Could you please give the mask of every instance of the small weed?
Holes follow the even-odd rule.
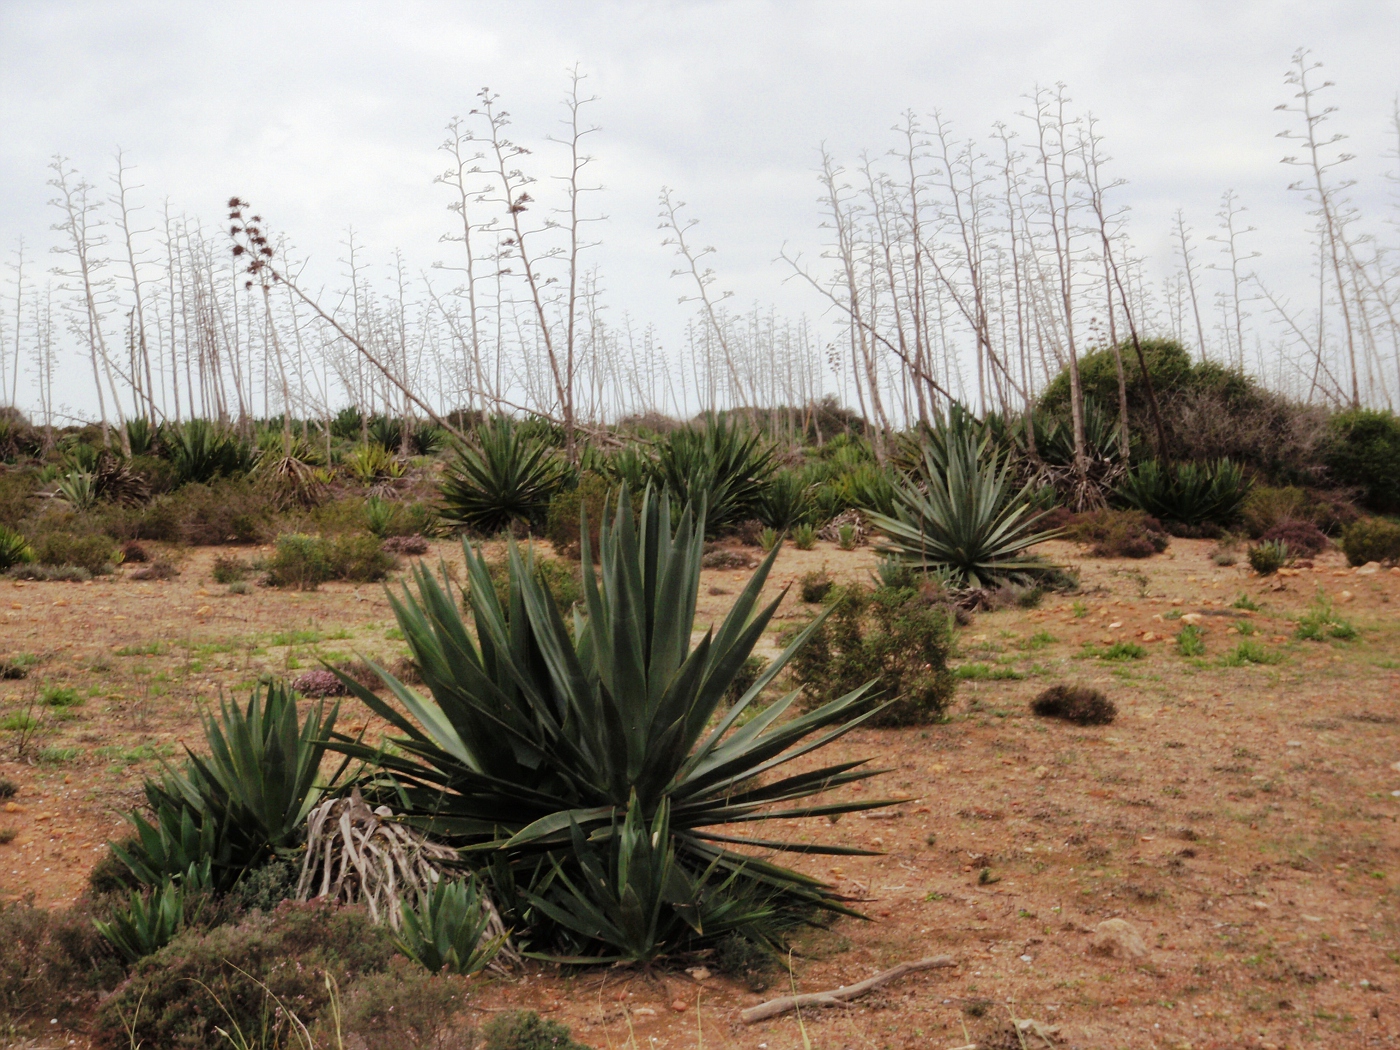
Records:
[[[1177,650],[1180,655],[1187,657],[1197,657],[1205,655],[1204,635],[1200,628],[1194,625],[1188,624],[1177,634],[1176,639]]]
[[[1314,599],[1306,613],[1300,619],[1295,634],[1299,640],[1325,641],[1328,637],[1343,640],[1351,640],[1356,638],[1358,633],[1355,627],[1349,622],[1338,617],[1330,600],[1324,594],[1319,594]]]
[[[1083,618],[1088,615],[1089,609],[1083,602],[1077,601],[1072,603],[1071,609],[1073,614],[1076,618]]]
[[[1082,650],[1081,658],[1096,658],[1107,661],[1122,661],[1144,659],[1147,654],[1147,649],[1136,643],[1119,641],[1105,648],[1101,648],[1090,643],[1085,643]]]
[[[312,630],[294,630],[274,634],[268,641],[268,647],[283,647],[316,644],[322,640],[322,636],[319,632]]]
[[[1018,647],[1024,650],[1037,651],[1054,644],[1058,640],[1047,631],[1042,630],[1030,636],[1021,642]]]
[[[1239,667],[1248,664],[1257,664],[1262,665],[1277,664],[1283,660],[1282,654],[1271,652],[1252,639],[1247,639],[1239,643],[1235,649],[1223,657],[1222,664],[1228,667]]]
[[[78,756],[79,752],[77,748],[53,747],[45,747],[38,751],[36,757],[39,763],[52,765],[63,764],[74,761]]]
[[[0,845],[4,845],[9,843],[15,839],[17,832],[15,828],[7,827],[0,830]]]
[[[1258,612],[1261,608],[1258,604],[1251,600],[1246,593],[1240,592],[1231,607],[1238,610],[1244,610]]]
[[[978,885],[992,885],[1001,881],[1001,877],[994,874],[989,867],[984,867],[979,871],[978,880]]]
[[[169,648],[163,643],[156,641],[141,645],[128,645],[114,651],[114,655],[125,657],[138,656],[152,656],[163,655]]]
[[[954,676],[961,680],[983,681],[988,680],[1020,680],[1026,676],[1013,668],[1001,665],[993,665],[985,663],[968,663],[957,667],[954,671]]]
[[[81,705],[84,701],[75,688],[48,685],[41,690],[39,700],[45,706],[55,708],[64,708]]]
[[[19,791],[19,787],[14,781],[7,778],[0,778],[0,799],[9,799],[14,797]]]

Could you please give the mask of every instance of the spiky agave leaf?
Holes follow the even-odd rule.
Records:
[[[1034,527],[1043,515],[1033,512],[1029,501],[1032,485],[1015,488],[1009,464],[989,448],[988,439],[967,430],[949,432],[943,441],[926,444],[920,472],[894,488],[894,516],[871,514],[872,521],[886,538],[876,549],[911,565],[938,572],[957,586],[981,587],[1051,568],[1045,561],[1025,555],[1029,547],[1058,535],[1053,531],[1035,531]]]
[[[705,526],[683,512],[673,529],[669,500],[647,492],[636,518],[624,486],[612,523],[601,530],[601,564],[595,572],[584,538],[584,605],[570,629],[519,549],[510,552],[511,580],[507,603],[499,602],[481,555],[464,545],[475,631],[469,632],[447,587],[419,566],[413,591],[390,598],[429,695],[423,697],[377,667],[398,703],[393,705],[343,675],[347,688],[399,730],[398,754],[384,754],[341,736],[336,745],[348,754],[376,761],[392,776],[421,821],[469,848],[500,851],[523,869],[550,853],[581,892],[588,885],[577,843],[611,840],[629,809],[650,826],[663,810],[677,870],[691,880],[732,880],[730,894],[768,901],[773,911],[813,908],[841,912],[846,906],[829,886],[733,847],[833,853],[865,853],[850,847],[747,838],[732,826],[764,820],[805,817],[880,807],[888,801],[815,803],[812,796],[876,773],[857,760],[791,774],[786,765],[828,744],[864,721],[863,688],[799,717],[785,719],[798,694],[788,694],[740,727],[740,719],[816,627],[803,631],[720,719],[714,716],[782,598],[759,609],[758,600],[778,549],[769,554],[721,625],[691,645]]]

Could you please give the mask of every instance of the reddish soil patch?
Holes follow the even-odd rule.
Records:
[[[890,811],[790,829],[798,836],[883,849],[880,858],[811,858],[798,863],[865,899],[870,922],[849,921],[802,938],[793,980],[803,992],[853,983],[902,960],[950,953],[957,968],[919,973],[843,1009],[803,1013],[805,1031],[816,1047],[1002,1046],[1011,1015],[1060,1026],[1061,1045],[1087,1047],[1391,1046],[1399,1039],[1400,933],[1395,906],[1400,805],[1400,573],[1348,570],[1335,552],[1320,557],[1314,569],[1265,581],[1208,560],[1209,543],[1175,540],[1167,553],[1144,561],[1089,560],[1068,545],[1046,545],[1081,568],[1085,594],[1047,597],[1040,608],[981,613],[959,635],[963,680],[950,722],[921,729],[856,732],[835,746],[842,756],[869,756],[891,771],[864,791],[910,798]],[[83,584],[9,584],[0,587],[0,657],[36,656],[28,679],[0,683],[0,718],[21,711],[44,684],[76,689],[85,702],[55,712],[19,762],[15,732],[0,732],[0,773],[21,785],[0,823],[18,834],[0,849],[0,895],[61,904],[73,899],[159,759],[200,740],[197,710],[222,689],[242,693],[253,679],[360,653],[392,659],[403,651],[381,588],[328,585],[317,592],[228,594],[207,575],[216,552],[187,553],[177,580],[142,584],[119,577]],[[700,983],[683,972],[643,975],[611,970],[564,978],[547,973],[477,985],[479,1007],[528,1006],[570,1023],[581,1041],[600,1046],[696,1047],[748,1047],[803,1045],[794,1016],[744,1028],[739,1009],[788,990],[786,977],[762,995],[718,975]],[[1119,705],[1115,724],[1089,729],[1031,718],[1028,699],[1060,680],[1097,686]],[[783,552],[770,591],[824,564],[838,577],[865,578],[874,558],[823,544],[814,552]],[[1298,641],[1295,623],[1319,593],[1360,632],[1355,640]],[[1150,954],[1132,962],[1089,952],[1094,926],[1117,916],[1140,930]],[[719,618],[749,573],[713,570],[703,580],[700,624]],[[1181,614],[1204,628],[1206,655],[1188,659],[1175,650]],[[771,636],[807,614],[793,589]],[[1115,641],[1141,645],[1142,658],[1102,659]],[[1235,608],[1242,593],[1258,611]]]

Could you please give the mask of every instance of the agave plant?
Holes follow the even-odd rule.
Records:
[[[8,571],[14,565],[32,563],[35,556],[31,546],[23,535],[5,526],[0,525],[0,572]]]
[[[209,862],[213,883],[222,890],[251,869],[299,845],[307,816],[329,785],[341,777],[348,759],[326,781],[319,770],[338,712],[338,704],[327,711],[320,701],[299,722],[295,694],[283,684],[273,683],[253,692],[246,707],[224,699],[218,715],[204,714],[204,732],[211,753],[205,758],[188,751],[183,770],[167,769],[163,781],[147,781],[145,794],[156,821],[154,825],[138,812],[129,815],[138,837],[126,847],[114,846],[113,851],[141,882],[154,883],[186,869],[191,863]]]
[[[1059,533],[1034,531],[1034,524],[1044,515],[1033,512],[1030,503],[1032,484],[1017,489],[1012,482],[1010,465],[989,448],[989,439],[966,429],[925,445],[921,471],[894,489],[894,516],[871,514],[872,522],[887,537],[876,550],[905,562],[935,572],[955,586],[986,587],[1051,568],[1046,562],[1025,555],[1030,547]]]
[[[67,503],[76,511],[83,512],[90,510],[97,504],[99,496],[93,473],[74,469],[60,479],[55,496]]]
[[[551,499],[562,485],[568,471],[556,457],[552,446],[539,439],[531,439],[507,417],[500,417],[476,431],[476,447],[457,445],[455,457],[445,467],[441,489],[443,520],[449,525],[491,535],[518,521],[533,523],[541,521]]]
[[[1210,464],[1180,463],[1165,467],[1156,460],[1146,460],[1136,466],[1124,479],[1116,493],[1122,501],[1164,521],[1175,522],[1194,528],[1206,525],[1226,526],[1236,518],[1251,489],[1251,484],[1240,467],[1225,458]]]
[[[359,445],[344,461],[344,465],[360,483],[371,486],[395,480],[402,477],[406,472],[405,466],[392,451],[374,442]]]
[[[255,473],[272,491],[277,502],[285,508],[294,505],[310,508],[320,503],[327,493],[326,476],[323,470],[325,459],[321,450],[304,436],[288,431],[279,431],[268,439],[257,461]]]
[[[382,415],[371,416],[367,429],[369,441],[391,452],[395,452],[402,447],[404,433],[403,419],[387,417]]]
[[[758,519],[770,528],[780,532],[786,532],[798,525],[808,521],[811,513],[810,491],[805,479],[797,472],[785,470],[775,474],[761,492],[757,503]]]
[[[128,447],[132,456],[146,456],[154,453],[159,429],[150,419],[143,417],[137,417],[126,421],[125,427]]]
[[[791,773],[785,765],[826,745],[862,722],[863,688],[789,720],[794,691],[745,722],[740,721],[816,626],[801,632],[720,718],[715,714],[781,601],[756,608],[778,548],[769,554],[720,626],[692,644],[705,527],[686,511],[673,531],[669,499],[647,491],[636,519],[624,486],[611,524],[600,529],[601,575],[595,577],[586,522],[582,532],[585,601],[569,628],[528,560],[511,547],[509,597],[501,603],[482,555],[464,544],[475,638],[468,631],[445,576],[441,583],[421,566],[415,571],[416,592],[392,597],[394,612],[430,696],[421,696],[376,666],[398,703],[390,703],[342,674],[346,688],[400,731],[394,752],[384,754],[341,736],[340,751],[379,763],[422,826],[473,851],[494,851],[493,872],[524,889],[496,894],[516,928],[544,940],[541,915],[553,917],[556,947],[587,955],[640,960],[713,937],[703,918],[720,908],[752,938],[773,943],[782,924],[848,910],[831,887],[740,849],[860,854],[851,847],[747,838],[732,827],[754,821],[836,814],[886,805],[882,800],[816,803],[810,797],[875,774],[859,759]],[[621,938],[617,924],[638,909],[658,916]]]
[[[253,468],[256,454],[255,447],[234,433],[207,420],[195,419],[170,429],[166,437],[170,458],[180,483],[205,483],[221,476],[231,477],[246,473]]]
[[[124,956],[128,962],[134,963],[167,945],[185,925],[187,894],[209,888],[201,882],[196,870],[192,867],[181,880],[170,880],[147,894],[137,891],[132,892],[128,907],[115,912],[109,921],[92,920],[98,932]]]
[[[416,908],[406,901],[401,904],[401,921],[399,933],[392,938],[400,952],[434,974],[446,970],[468,976],[488,967],[506,942],[508,932],[490,938],[491,915],[473,877],[462,881],[441,880]]]
[[[747,431],[719,416],[710,418],[702,430],[688,428],[675,431],[657,444],[656,477],[678,506],[706,507],[704,519],[711,533],[718,533],[756,515],[766,484],[776,468],[774,451],[765,445],[760,433]]]

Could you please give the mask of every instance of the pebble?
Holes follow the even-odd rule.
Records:
[[[1302,747],[1303,745],[1301,741],[1292,740],[1287,742],[1286,746],[1291,748]]]
[[[1148,954],[1148,949],[1139,931],[1127,920],[1116,918],[1100,922],[1095,928],[1091,948],[1096,953],[1132,960],[1142,958]]]

